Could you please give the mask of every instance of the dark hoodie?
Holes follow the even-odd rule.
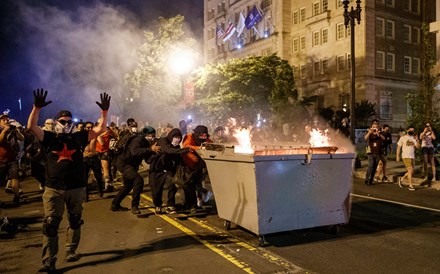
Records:
[[[158,142],[158,144],[161,148],[161,151],[155,156],[153,158],[150,165],[150,172],[163,172],[165,171],[174,173],[178,164],[182,163],[182,158],[181,154],[189,153],[190,148],[180,148],[180,145],[174,146],[172,144],[173,137],[178,136],[182,138],[182,134],[180,130],[175,128],[170,131],[166,137],[161,137]]]

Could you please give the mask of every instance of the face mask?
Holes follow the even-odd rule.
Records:
[[[67,123],[64,125],[57,121],[55,126],[54,129],[55,133],[62,134],[64,134],[75,133],[77,130],[74,124],[73,123],[69,124]]]
[[[137,133],[138,131],[137,127],[132,127],[131,130],[133,133]]]
[[[149,141],[153,141],[154,139],[154,137],[152,136],[146,136],[145,138]]]
[[[412,136],[413,134],[414,136],[414,131],[408,131],[408,135]]]
[[[172,144],[174,146],[178,146],[180,144],[181,138],[177,137],[173,137]]]

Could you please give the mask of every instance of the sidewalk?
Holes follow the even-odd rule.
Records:
[[[394,160],[387,160],[387,177],[391,183],[397,183],[399,177],[402,177],[406,173],[406,169],[402,161],[398,162]],[[413,178],[413,185],[421,187],[429,187],[434,188],[438,190],[440,189],[440,181],[431,181],[430,185],[424,182],[423,178],[416,174]],[[355,168],[353,172],[354,179],[355,178],[366,180],[365,179],[368,166],[368,161],[369,160],[365,159],[361,161],[361,168]],[[420,165],[416,165],[416,171],[421,169]],[[436,176],[440,178],[440,173]],[[427,168],[430,169],[430,166]],[[382,175],[379,177],[382,178]]]

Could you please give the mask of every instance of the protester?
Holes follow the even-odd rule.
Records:
[[[423,131],[420,135],[421,144],[423,159],[423,171],[425,175],[424,181],[428,183],[428,163],[431,167],[432,173],[432,181],[436,181],[437,177],[436,176],[436,171],[434,153],[434,146],[433,141],[436,140],[436,136],[432,128],[430,123],[426,123]]]
[[[92,171],[96,181],[98,192],[99,197],[103,197],[104,184],[102,174],[101,164],[98,153],[96,150],[97,140],[96,138],[91,140],[84,149],[83,154],[85,169],[86,191],[86,201],[90,200],[89,199],[89,193],[90,187],[88,181],[90,171]],[[84,131],[88,131],[92,130],[94,126],[93,122],[88,121],[84,123]]]
[[[174,176],[177,166],[183,162],[182,156],[180,155],[187,153],[192,150],[189,148],[181,148],[180,143],[182,139],[182,134],[180,130],[175,128],[168,133],[167,137],[160,138],[158,144],[161,148],[161,152],[151,158],[150,163],[149,182],[156,214],[162,214],[162,196],[164,187],[168,187],[166,209],[166,213],[171,214],[176,213],[175,195],[177,191],[177,189],[174,183],[167,179]]]
[[[388,124],[384,124],[381,131],[382,135],[386,138],[382,140],[381,147],[381,151],[380,160],[376,171],[375,178],[374,180],[378,182],[380,181],[380,176],[381,172],[383,174],[382,179],[381,179],[383,183],[387,183],[390,181],[389,180],[386,175],[387,169],[387,159],[388,153],[391,153],[392,149],[392,136],[390,132],[390,128]]]
[[[118,157],[118,167],[122,174],[123,186],[113,200],[110,209],[113,211],[126,211],[129,209],[120,205],[122,201],[129,193],[132,189],[131,213],[135,214],[140,214],[139,206],[141,193],[143,189],[144,183],[142,176],[138,172],[142,160],[147,159],[151,156],[160,151],[160,147],[155,144],[151,145],[147,139],[146,140],[147,131],[142,130],[140,134],[134,134],[128,139],[123,152]]]
[[[209,136],[207,127],[203,125],[197,125],[192,133],[186,135],[183,140],[183,147],[189,147],[194,151],[192,151],[183,155],[184,164],[188,167],[191,173],[188,180],[183,186],[185,194],[185,207],[194,212],[197,206],[201,206],[203,202],[207,202],[212,196],[212,192],[205,189],[202,184],[207,174],[206,163],[194,150],[199,149],[204,142],[213,143]]]
[[[399,162],[401,158],[400,155],[401,151],[402,153],[403,164],[404,162],[407,171],[402,178],[401,176],[398,180],[399,187],[403,188],[403,180],[407,180],[409,184],[409,191],[416,191],[412,183],[412,178],[414,170],[415,162],[415,148],[419,148],[420,144],[418,140],[417,135],[415,135],[415,130],[413,126],[408,126],[407,130],[405,135],[400,138],[397,144],[396,157],[396,161]]]
[[[367,149],[367,153],[369,162],[365,182],[365,184],[369,186],[372,185],[377,167],[382,154],[382,143],[385,139],[379,128],[378,120],[373,120],[371,127],[368,130],[364,138],[368,142]]]
[[[83,203],[86,197],[86,183],[82,149],[91,141],[104,131],[111,97],[105,92],[100,95],[101,102],[95,102],[102,110],[99,124],[89,131],[77,131],[72,119],[72,112],[65,110],[58,112],[55,128],[55,133],[43,130],[37,125],[41,109],[53,101],[46,101],[48,92],[43,89],[36,89],[34,93],[34,105],[28,119],[28,127],[46,150],[47,156],[47,177],[46,186],[42,197],[44,209],[42,257],[43,264],[39,270],[41,272],[53,272],[57,270],[55,266],[58,250],[58,230],[66,205],[69,225],[66,231],[66,262],[78,261],[79,257],[76,252],[79,244],[81,231]]]
[[[110,150],[110,143],[111,139],[117,139],[118,135],[115,130],[114,123],[107,127],[105,132],[98,136],[96,146],[96,151],[98,152],[103,174],[104,175],[105,185],[104,191],[108,191],[113,190],[113,185],[111,173],[111,164],[110,166],[112,156]]]

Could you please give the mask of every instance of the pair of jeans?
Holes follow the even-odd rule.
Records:
[[[369,162],[368,163],[368,167],[365,181],[369,183],[367,184],[372,184],[374,179],[375,174],[379,161],[381,158],[381,154],[379,153],[370,153],[369,155],[368,153],[368,158]]]
[[[155,207],[158,207],[162,206],[162,202],[163,191],[164,187],[168,188],[167,199],[167,206],[175,206],[175,195],[177,192],[177,188],[171,179],[172,175],[170,172],[154,172],[150,171],[149,178],[149,183],[152,196]]]
[[[133,190],[132,196],[132,200],[131,204],[132,208],[138,208],[140,201],[140,196],[143,190],[144,184],[143,178],[138,172],[137,168],[129,165],[122,166],[122,171],[123,187],[119,191],[113,200],[112,204],[116,206],[120,206],[120,204],[124,198],[128,195],[131,190]]]

